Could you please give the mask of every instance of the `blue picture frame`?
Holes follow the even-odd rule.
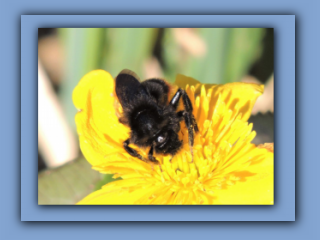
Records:
[[[27,221],[295,221],[295,15],[290,15],[21,15],[21,22],[21,221]],[[235,27],[274,28],[275,44],[275,71],[274,75],[275,81],[275,202],[273,206],[37,206],[37,170],[35,163],[37,156],[37,72],[37,38],[38,28],[54,28],[56,27],[189,27]]]

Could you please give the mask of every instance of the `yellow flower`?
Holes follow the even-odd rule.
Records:
[[[256,99],[263,93],[263,85],[240,83],[231,83],[223,85],[201,85],[198,81],[178,74],[175,85],[184,88],[191,100],[194,107],[194,114],[199,127],[199,133],[195,135],[194,146],[194,156],[193,163],[188,142],[187,129],[182,121],[179,139],[183,139],[183,147],[171,160],[171,156],[154,155],[160,161],[160,165],[154,165],[130,156],[123,148],[123,142],[129,137],[130,129],[119,122],[117,115],[121,110],[121,106],[117,102],[114,90],[115,85],[114,80],[108,72],[101,70],[95,70],[84,76],[75,89],[73,95],[73,102],[79,111],[75,118],[82,152],[94,169],[106,174],[114,174],[114,178],[122,177],[120,180],[109,183],[81,200],[78,204],[224,204],[228,205],[243,204],[249,205],[258,204],[273,205],[273,144],[257,146],[250,143],[256,134],[252,130],[252,125],[247,122]],[[147,156],[148,149],[138,149],[143,156]]]

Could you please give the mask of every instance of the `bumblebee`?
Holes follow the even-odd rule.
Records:
[[[123,109],[123,115],[118,119],[121,123],[129,126],[131,130],[129,139],[125,140],[123,144],[124,149],[132,156],[140,159],[146,161],[137,151],[128,145],[133,144],[139,147],[146,148],[150,147],[148,155],[148,160],[158,165],[158,160],[154,157],[154,153],[173,156],[182,148],[182,140],[179,139],[178,133],[180,130],[180,122],[184,121],[188,129],[188,141],[191,153],[193,155],[192,149],[194,141],[194,134],[199,131],[196,121],[192,113],[193,109],[190,99],[184,90],[179,88],[170,101],[168,100],[170,91],[170,85],[162,79],[153,78],[140,82],[139,77],[132,71],[125,69],[120,72],[116,78],[115,90],[118,99]],[[182,99],[184,110],[177,111],[180,99]]]

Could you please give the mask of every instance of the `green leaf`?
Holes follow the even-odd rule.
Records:
[[[223,83],[223,69],[225,58],[225,44],[228,38],[229,29],[223,28],[202,28],[198,30],[200,35],[204,40],[206,44],[207,48],[206,54],[202,57],[198,58],[190,57],[185,67],[186,75],[191,76],[196,79],[204,83]]]
[[[94,191],[101,189],[101,187],[105,185],[110,182],[117,181],[115,180],[120,180],[121,178],[114,179],[113,176],[113,174],[105,174],[103,179],[96,184]]]
[[[38,175],[38,205],[67,205],[76,203],[89,194],[94,190],[95,185],[103,179],[104,175],[92,169],[91,166],[85,159],[81,158],[55,169],[42,171]]]
[[[75,87],[83,76],[90,71],[102,67],[103,52],[105,43],[105,35],[106,29],[96,28],[65,28],[57,30],[62,41],[65,53],[65,71],[63,80],[60,87],[60,97],[69,122],[73,129],[76,129],[74,118],[77,111],[74,106],[72,100],[72,93]]]
[[[181,60],[182,62],[181,55],[181,50],[174,37],[173,33],[173,29],[167,28],[165,29],[164,30],[164,35],[162,44],[164,63],[165,61],[165,67],[164,71],[165,77],[166,80],[173,83],[177,74],[178,73],[179,73],[183,74],[181,66],[182,65]]]
[[[126,68],[136,72],[139,76],[143,77],[143,67],[146,60],[148,58],[152,55],[153,46],[154,46],[156,33],[157,29],[149,28],[112,28],[108,29],[107,36],[107,47],[106,52],[107,54],[104,63],[104,69],[108,71],[114,78],[122,70]]]
[[[224,82],[231,82],[240,81],[242,77],[244,77],[253,63],[259,56],[261,53],[261,48],[262,38],[265,33],[265,29],[261,28],[236,28],[230,29],[229,40],[226,49],[226,61],[224,65],[224,72],[223,76]]]
[[[254,61],[258,58],[261,51],[262,39],[264,35],[265,29],[261,28],[200,28],[194,30],[194,34],[197,34],[204,42],[206,46],[206,53],[202,56],[193,56],[182,48],[174,38],[173,29],[166,29],[163,43],[164,57],[167,67],[165,71],[166,76],[172,81],[178,73],[195,78],[203,83],[208,83],[221,84],[231,82],[240,81],[242,77],[246,75]]]

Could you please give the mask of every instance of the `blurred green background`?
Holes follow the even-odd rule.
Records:
[[[71,98],[73,89],[84,75],[93,69],[103,69],[109,72],[114,78],[122,69],[127,68],[134,71],[143,79],[154,77],[161,77],[170,82],[174,82],[176,74],[180,73],[194,78],[203,83],[213,83],[220,84],[238,81],[261,83],[265,84],[265,94],[259,98],[249,121],[253,122],[257,135],[254,144],[273,142],[273,41],[273,29],[257,28],[176,28],[172,29],[156,28],[65,28],[61,29],[39,29],[38,36],[39,78],[38,98],[39,106],[38,130],[39,134],[38,183],[38,204],[74,204],[95,189],[99,189],[104,184],[112,180],[111,175],[103,175],[91,169],[91,167],[82,157],[79,149],[74,119],[76,111]]]

